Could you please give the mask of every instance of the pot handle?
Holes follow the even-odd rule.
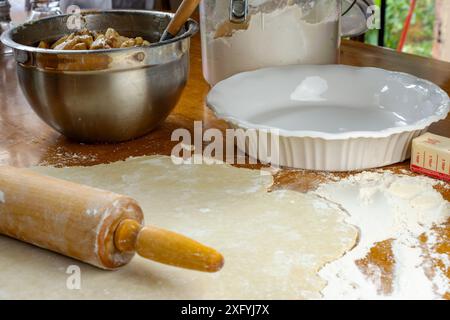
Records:
[[[343,11],[341,20],[344,21],[349,18],[349,14],[354,7],[358,7],[361,11],[362,16],[364,16],[365,21],[367,21],[368,13],[368,12],[363,11],[370,7],[374,4],[372,0],[352,0],[348,7]],[[363,26],[362,23],[359,28],[354,28],[349,31],[342,30],[341,35],[343,37],[355,37],[360,35],[363,34],[368,31],[368,28],[366,23],[365,22]],[[348,3],[349,1],[340,0],[343,2],[347,2]]]
[[[357,2],[357,0],[353,0],[349,7],[342,13],[342,16],[344,16],[350,12],[350,10],[354,7]]]

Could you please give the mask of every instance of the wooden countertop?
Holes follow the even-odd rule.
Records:
[[[169,155],[176,142],[171,142],[170,137],[173,130],[179,128],[193,129],[193,121],[202,120],[206,128],[215,127],[224,130],[227,124],[215,118],[205,106],[204,100],[209,88],[202,76],[200,40],[198,35],[193,38],[191,52],[191,72],[188,84],[176,108],[165,122],[156,130],[144,137],[133,141],[116,144],[100,144],[92,145],[76,143],[65,138],[50,128],[39,119],[30,108],[19,87],[15,71],[15,63],[12,56],[0,56],[0,163],[24,167],[44,163],[58,166],[91,165],[122,160],[132,156],[159,154]],[[434,82],[450,93],[450,63],[399,53],[387,49],[369,46],[358,42],[344,41],[342,47],[341,63],[350,65],[379,67],[391,70],[407,72]],[[325,179],[323,174],[301,170],[282,170],[275,178],[274,188],[286,188],[302,191],[310,190]],[[385,281],[392,281],[393,272],[389,242],[383,242],[373,248],[361,268],[369,268],[369,265],[376,265],[386,274]],[[440,228],[441,242],[438,249],[440,253],[450,254],[450,222]],[[433,125],[430,131],[450,138],[450,117]],[[410,163],[406,162],[389,167],[395,171],[408,168]],[[450,201],[450,192],[448,188],[439,190],[446,199]],[[440,261],[432,261],[435,267],[445,268]],[[450,279],[450,269],[444,271]]]
[[[170,135],[175,128],[186,128],[193,131],[193,121],[203,121],[205,128],[216,127],[225,130],[226,124],[222,121],[218,120],[205,105],[205,97],[209,90],[209,86],[203,79],[201,67],[201,50],[198,34],[192,39],[191,56],[191,69],[189,81],[181,98],[175,109],[166,121],[156,130],[144,137],[129,142],[114,144],[97,144],[93,145],[76,143],[67,139],[49,127],[38,118],[31,109],[21,91],[17,82],[14,60],[12,56],[0,56],[0,134],[4,137],[0,141],[0,163],[25,167],[43,163],[59,166],[84,165],[91,165],[116,161],[125,159],[131,156],[138,156],[156,154],[164,154],[169,155],[172,148],[177,142],[170,142]],[[400,54],[394,51],[382,48],[370,46],[355,41],[344,41],[341,50],[341,63],[350,65],[379,67],[391,70],[407,72],[434,82],[450,93],[450,63],[404,54]],[[432,125],[430,132],[450,137],[450,116],[446,119]],[[406,169],[410,166],[406,162],[389,167],[397,169]],[[285,170],[279,175],[285,178],[297,170]],[[448,192],[443,195],[450,200],[450,196]]]

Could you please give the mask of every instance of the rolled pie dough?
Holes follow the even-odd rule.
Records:
[[[340,257],[356,243],[357,229],[344,223],[344,213],[329,203],[315,196],[289,191],[266,192],[272,181],[271,175],[261,175],[259,170],[238,169],[228,165],[174,165],[169,157],[161,156],[135,158],[106,165],[64,168],[38,167],[33,169],[41,173],[129,195],[137,200],[144,210],[146,222],[184,234],[218,249],[225,256],[225,267],[218,273],[210,274],[176,268],[159,264],[136,256],[130,264],[116,271],[105,271],[39,248],[0,235],[0,298],[82,299],[86,298],[107,299],[280,299],[320,298],[319,292],[327,284],[316,273],[326,263]],[[72,264],[81,268],[81,286],[80,290],[68,289],[67,282],[71,274],[65,273]]]

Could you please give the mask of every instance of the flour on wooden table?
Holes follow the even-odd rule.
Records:
[[[419,235],[426,234],[430,243],[439,241],[432,237],[436,235],[431,228],[447,221],[450,217],[450,205],[433,187],[437,184],[447,184],[425,177],[415,177],[395,174],[387,172],[363,172],[338,181],[322,184],[314,193],[338,204],[348,215],[346,221],[360,229],[360,236],[358,245],[340,259],[325,266],[319,273],[329,283],[322,292],[325,299],[384,299],[388,298],[399,299],[432,299],[441,298],[450,290],[449,281],[440,268],[434,268],[434,275],[427,274],[426,261],[419,239]],[[364,274],[355,262],[365,258],[371,248],[378,243],[392,238],[392,251],[394,258],[394,269],[392,291],[389,295],[380,292],[381,284]],[[440,260],[449,268],[449,254],[434,256]],[[371,270],[372,274],[378,270]]]

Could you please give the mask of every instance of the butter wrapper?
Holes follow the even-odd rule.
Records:
[[[444,137],[429,133],[426,134],[414,139],[412,143],[411,166],[412,171],[450,182],[450,138]]]

